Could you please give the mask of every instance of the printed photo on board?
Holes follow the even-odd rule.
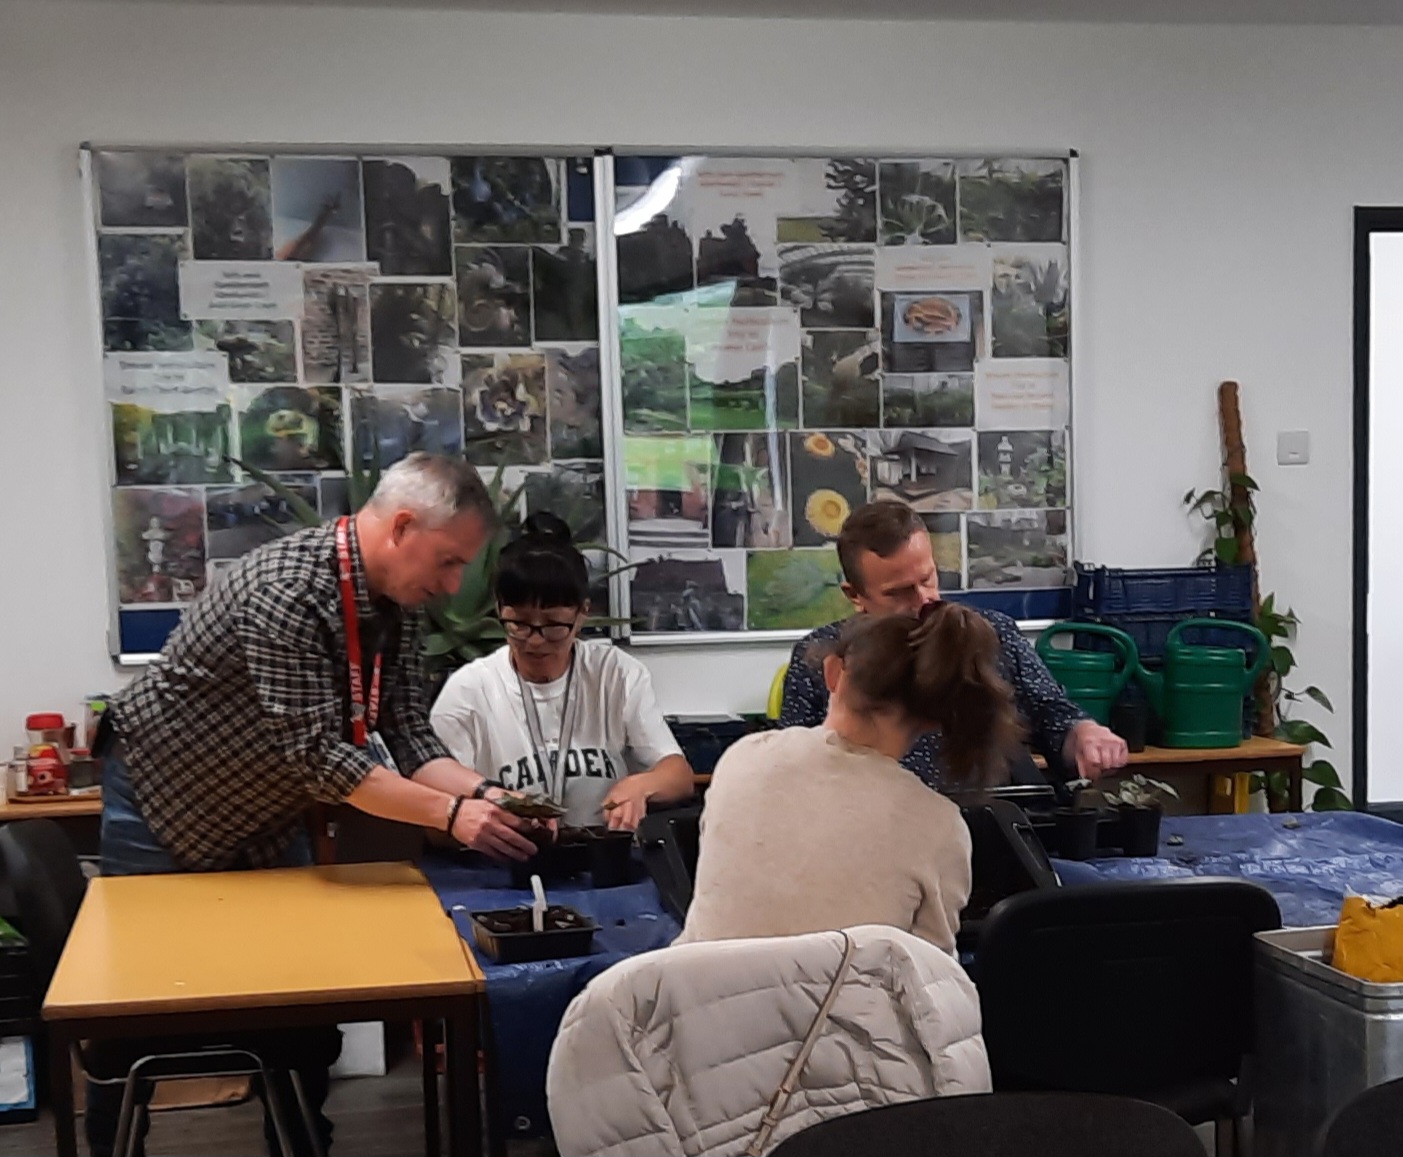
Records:
[[[636,548],[630,551],[630,560],[638,564],[630,574],[631,609],[641,631],[735,631],[745,627],[745,552],[686,550],[659,554]]]
[[[433,157],[400,157],[367,160],[362,163],[367,259],[379,264],[381,276],[449,276],[452,272],[452,237],[450,223],[450,175],[448,159]]]
[[[184,228],[188,222],[185,162],[183,155],[143,151],[102,151],[94,154],[94,165],[99,197],[99,213],[101,224],[108,228],[144,227],[153,228]]]
[[[794,202],[777,218],[776,233],[778,242],[808,242],[871,243],[876,240],[876,167],[874,161],[855,158],[801,158],[792,163],[791,191]]]
[[[194,600],[206,583],[205,509],[203,492],[198,489],[154,489],[123,487],[112,490],[113,526],[119,601],[121,605],[186,603]]]
[[[754,630],[812,628],[847,617],[852,611],[851,604],[841,590],[842,574],[835,547],[786,551],[753,551],[747,557],[748,626]]]
[[[302,320],[303,373],[307,382],[352,384],[369,381],[371,371],[369,289],[373,267],[369,266],[307,268],[304,272],[304,314]]]
[[[632,432],[659,432],[682,431],[687,428],[687,350],[686,329],[689,315],[683,308],[672,306],[635,306],[620,308],[620,355],[625,429]]]
[[[373,380],[378,384],[457,384],[458,364],[456,326],[457,303],[452,285],[444,282],[390,283],[378,282],[370,287],[371,343]]]
[[[365,241],[362,204],[360,163],[353,159],[310,157],[274,157],[271,168],[274,255],[277,259],[308,263],[357,262],[365,260]]]
[[[929,514],[922,517],[928,531],[937,567],[940,591],[959,590],[963,588],[965,567],[964,546],[961,517],[957,514]]]
[[[888,373],[905,374],[936,373],[971,373],[984,351],[983,292],[881,293],[884,368]]]
[[[463,354],[461,362],[466,459],[478,466],[487,467],[539,464],[548,460],[547,425],[546,365],[544,353]]]
[[[546,381],[549,405],[551,457],[558,459],[599,459],[604,456],[600,420],[601,391],[600,386],[599,351],[596,345],[574,352],[554,348],[546,350]]]
[[[994,260],[993,290],[991,300],[992,350],[994,358],[1065,358],[1068,353],[1069,321],[1069,289],[1067,253],[1064,247],[1057,246],[1044,249],[997,253]]]
[[[1067,161],[1059,159],[989,159],[961,162],[959,182],[961,240],[975,242],[1056,242],[1065,240],[1064,233]]]
[[[562,188],[561,160],[555,158],[495,156],[459,156],[451,159],[455,241],[557,244],[561,242]]]
[[[524,247],[459,246],[456,251],[460,341],[466,347],[529,347],[531,343],[531,251]]]
[[[708,436],[626,436],[624,442],[625,481],[628,501],[629,540],[633,545],[673,548],[710,545],[711,469],[712,442]]]
[[[840,430],[836,432],[793,433],[789,435],[792,503],[793,542],[796,546],[824,546],[835,542],[849,514],[868,500],[868,452],[866,434]]]
[[[315,387],[308,389],[291,386],[275,386],[258,392],[243,388],[244,397],[251,396],[240,412],[241,460],[254,468],[266,471],[297,471],[344,470],[345,422],[342,391],[339,387]]]
[[[136,404],[112,403],[111,413],[117,485],[186,486],[230,481],[231,473],[227,457],[232,453],[230,407],[222,404],[209,410],[167,412]]]
[[[566,462],[554,461],[548,471],[531,471],[525,478],[523,500],[526,514],[547,511],[563,519],[571,529],[573,541],[577,544],[602,543],[606,541],[603,462],[599,461],[582,461]]]
[[[972,374],[888,374],[883,375],[882,386],[883,427],[969,427],[975,423],[975,380]]]
[[[986,509],[1065,507],[1067,500],[1067,452],[1065,430],[984,432],[979,433],[979,508]]]
[[[353,390],[351,406],[354,451],[362,470],[369,471],[377,461],[382,469],[417,451],[458,456],[463,450],[462,394],[456,389],[375,387],[373,391]]]
[[[178,269],[180,260],[187,256],[182,235],[138,235],[109,233],[98,237],[100,279],[105,349],[111,351],[171,351],[192,349],[191,324],[181,316]]]
[[[968,542],[970,587],[974,589],[1006,587],[1050,588],[1066,585],[1068,569],[1067,517],[1065,509],[1045,511],[1004,511],[966,515]]]
[[[792,536],[789,502],[787,447],[784,433],[771,432],[750,434],[731,433],[716,436],[713,454],[713,483],[712,544],[719,548],[781,548],[789,546]]]
[[[552,249],[537,247],[532,252],[532,273],[534,340],[538,342],[598,342],[597,275],[591,228],[581,226],[569,229],[568,243],[563,247]]]
[[[220,261],[272,259],[273,254],[270,171],[268,159],[196,155],[190,156],[187,165],[194,259]]]
[[[889,162],[879,165],[879,182],[881,209],[881,245],[888,246],[955,244],[956,238],[956,182],[955,165],[950,160]]]
[[[240,487],[212,488],[206,492],[209,557],[216,559],[235,559],[260,546],[301,529],[302,525],[286,496],[261,483],[254,482]],[[315,475],[282,475],[279,481],[315,510],[320,499]]]
[[[785,303],[799,309],[801,322],[805,328],[852,329],[871,329],[874,325],[875,258],[873,249],[865,247],[825,245],[780,245],[779,250],[781,296]]]
[[[973,438],[970,430],[929,429],[876,430],[869,434],[871,491],[873,499],[898,499],[921,513],[930,513],[969,510],[974,508]]]
[[[805,426],[862,428],[879,426],[881,417],[880,374],[880,345],[876,331],[805,331],[803,341],[802,360],[803,382],[803,422]]]
[[[294,384],[298,379],[297,374],[294,323],[290,321],[202,321],[195,323],[194,344],[196,349],[218,351],[227,355],[229,379],[233,383],[255,384],[285,382]]]

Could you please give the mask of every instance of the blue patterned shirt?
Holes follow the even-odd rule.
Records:
[[[1011,617],[993,611],[977,610],[993,625],[1001,644],[1000,673],[1013,689],[1016,706],[1028,727],[1030,743],[1054,766],[1059,766],[1066,737],[1072,726],[1088,717],[1084,711],[1071,702]],[[814,630],[796,645],[786,674],[779,726],[819,726],[826,716],[829,697],[821,669],[807,661],[807,651],[814,642],[837,639],[846,619]],[[939,732],[929,732],[922,736],[902,760],[903,764],[929,786],[939,790],[942,767]]]

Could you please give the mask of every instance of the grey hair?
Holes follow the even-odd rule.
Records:
[[[415,451],[385,470],[368,504],[384,515],[407,508],[432,526],[442,525],[460,513],[467,511],[477,512],[490,526],[495,522],[496,515],[488,492],[475,468],[460,458]]]

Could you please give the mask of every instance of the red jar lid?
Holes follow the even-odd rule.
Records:
[[[65,727],[65,720],[63,715],[58,713],[39,713],[28,716],[26,723],[26,729],[37,731],[61,729]]]

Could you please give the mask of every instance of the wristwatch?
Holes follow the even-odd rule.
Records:
[[[500,781],[484,778],[476,787],[472,793],[472,798],[478,800],[485,799],[487,790],[494,788],[505,790],[504,786]]]

